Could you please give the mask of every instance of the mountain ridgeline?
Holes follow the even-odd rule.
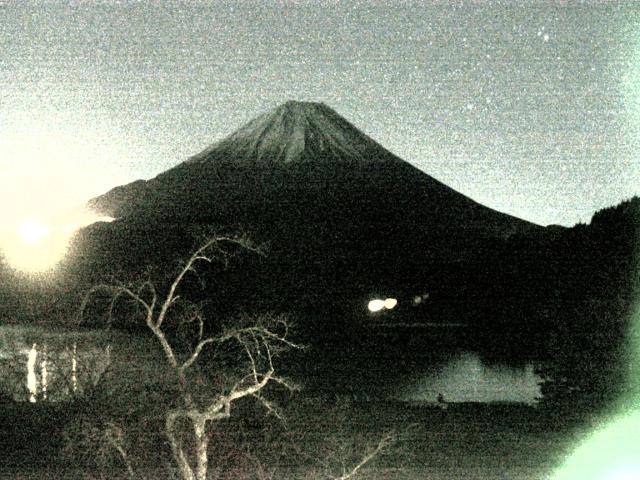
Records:
[[[121,187],[91,201],[89,205],[100,213],[118,218],[139,219],[151,216],[181,223],[250,218],[261,223],[297,216],[311,229],[315,223],[333,223],[374,224],[381,230],[387,230],[397,225],[408,224],[414,236],[423,232],[447,232],[450,237],[462,231],[478,235],[503,236],[533,228],[531,224],[487,208],[458,193],[390,153],[327,106],[314,103],[289,102],[249,122],[231,135],[148,182],[140,181]]]
[[[485,207],[450,188],[397,157],[360,131],[329,107],[316,103],[289,102],[249,122],[234,133],[184,162],[148,181],[138,181],[115,189],[91,201],[89,206],[99,213],[117,218],[113,224],[92,228],[112,239],[93,252],[96,258],[104,254],[107,247],[109,262],[138,263],[181,251],[180,245],[192,246],[183,236],[186,226],[211,225],[224,231],[243,231],[256,241],[270,245],[268,268],[262,274],[278,293],[278,298],[316,304],[329,298],[362,302],[361,296],[376,292],[393,294],[424,283],[425,272],[435,273],[434,265],[465,262],[483,257],[494,244],[514,236],[544,231],[541,227]]]
[[[194,245],[193,231],[244,232],[255,241],[270,246],[266,258],[241,256],[227,272],[211,275],[204,298],[222,292],[219,303],[230,310],[273,309],[293,312],[324,330],[342,331],[344,323],[368,322],[365,303],[374,296],[392,296],[401,300],[394,314],[409,322],[459,322],[478,325],[478,340],[504,355],[506,350],[522,352],[521,343],[527,343],[533,353],[546,341],[546,331],[553,326],[548,313],[571,280],[563,269],[576,260],[571,254],[578,235],[559,227],[544,228],[487,208],[450,188],[392,154],[324,104],[288,102],[240,127],[236,132],[153,179],[121,186],[89,202],[98,213],[118,218],[115,222],[86,228],[78,242],[75,266],[84,272],[99,273],[140,271],[150,264],[171,270],[175,258],[184,257]],[[419,309],[411,308],[413,296],[427,292],[430,298]],[[498,342],[493,338],[496,331],[511,336],[508,342]]]

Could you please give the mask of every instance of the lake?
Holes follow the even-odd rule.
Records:
[[[0,392],[3,397],[18,402],[56,402],[84,396],[101,381],[110,383],[115,388],[123,389],[162,381],[160,365],[164,365],[160,350],[152,338],[131,336],[120,332],[95,330],[76,331],[19,326],[1,326],[0,331],[0,369],[2,376]],[[357,362],[346,358],[334,358],[329,368],[333,375],[315,374],[326,377],[324,388],[337,393],[351,395],[358,399],[381,398],[399,400],[414,403],[436,404],[439,394],[447,403],[466,402],[508,402],[535,404],[540,395],[540,379],[531,363],[517,366],[484,363],[479,354],[468,351],[453,351],[435,361],[416,361],[382,359]],[[354,372],[359,372],[357,381],[353,380]],[[301,372],[305,376],[314,372]]]
[[[406,386],[399,388],[398,399],[413,402],[435,402],[440,394],[446,402],[456,403],[463,402],[510,402],[530,404],[535,404],[541,395],[540,386],[542,378],[535,373],[534,365],[530,363],[517,367],[504,364],[486,365],[477,353],[469,352],[457,352],[447,363],[436,368],[427,368],[406,379]]]
[[[114,388],[121,388],[128,383],[140,385],[146,382],[150,384],[159,380],[158,368],[149,368],[161,361],[159,352],[149,338],[136,337],[114,331],[92,330],[76,330],[11,325],[0,327],[0,397],[17,402],[58,402],[86,396],[101,383],[107,382]]]

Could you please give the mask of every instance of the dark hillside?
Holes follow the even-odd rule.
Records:
[[[160,252],[174,252],[192,244],[186,233],[192,225],[213,225],[222,230],[242,230],[260,242],[268,242],[271,248],[265,271],[252,273],[251,278],[263,278],[269,289],[278,293],[280,304],[291,305],[291,301],[313,307],[329,298],[360,302],[362,296],[374,291],[392,288],[408,292],[422,284],[426,273],[436,265],[458,264],[485,257],[488,251],[514,234],[541,231],[540,227],[487,208],[453,190],[395,156],[361,132],[334,111],[323,104],[289,102],[241,127],[238,131],[185,162],[151,180],[117,188],[89,202],[99,213],[118,217],[119,221],[95,229],[99,234],[87,240],[81,250],[93,244],[92,259],[106,252],[105,261],[126,266],[143,265]]]

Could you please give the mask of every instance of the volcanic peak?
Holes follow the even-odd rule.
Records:
[[[120,218],[151,216],[174,219],[225,222],[242,214],[247,222],[256,224],[280,218],[288,225],[298,222],[302,228],[313,218],[320,219],[345,217],[349,218],[335,227],[342,231],[356,231],[356,220],[366,228],[380,219],[389,219],[388,224],[408,238],[420,237],[418,244],[428,242],[414,231],[457,231],[463,236],[478,234],[501,236],[527,229],[531,226],[521,220],[490,210],[447,186],[394,155],[355,127],[332,109],[321,103],[289,101],[247,123],[229,136],[186,161],[148,181],[117,188],[91,201],[92,207],[103,215]]]
[[[252,165],[257,166],[284,165],[295,163],[308,159],[340,160],[340,162],[369,163],[383,157],[395,157],[389,152],[355,127],[331,108],[322,103],[293,101],[287,102],[247,123],[231,135],[189,159],[189,163],[193,163],[231,159],[246,166]]]

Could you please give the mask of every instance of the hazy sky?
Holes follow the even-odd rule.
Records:
[[[640,192],[640,2],[435,2],[383,1],[140,2],[48,1],[0,0],[0,204],[27,215],[31,211],[79,201],[136,178],[149,178],[187,158],[259,114],[289,99],[323,101],[390,150],[438,179],[486,205],[543,224],[588,221],[594,211]]]

